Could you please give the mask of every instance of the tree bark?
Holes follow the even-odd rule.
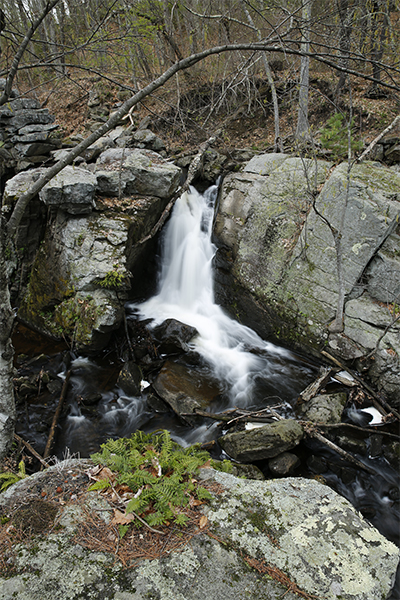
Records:
[[[302,19],[303,23],[302,30],[302,34],[301,49],[304,54],[301,58],[299,92],[298,118],[295,136],[297,141],[301,143],[308,142],[311,138],[308,117],[309,83],[309,67],[310,59],[309,55],[310,45],[310,25],[312,4],[312,0],[305,0],[302,9]]]
[[[6,253],[5,242],[6,244],[5,227],[2,227],[0,231],[0,460],[4,457],[10,449],[13,439],[16,417],[13,383],[13,361],[14,351],[11,340],[14,321],[14,312],[11,306],[5,257]]]

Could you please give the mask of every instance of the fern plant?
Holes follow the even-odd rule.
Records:
[[[109,440],[101,446],[101,451],[91,456],[93,462],[106,466],[117,475],[115,485],[122,485],[129,488],[133,496],[126,507],[126,513],[134,513],[141,516],[151,527],[163,525],[171,521],[183,527],[189,518],[181,511],[189,504],[191,497],[201,501],[211,499],[211,494],[204,488],[198,485],[194,477],[200,466],[210,459],[208,452],[201,450],[199,443],[184,449],[172,440],[168,431],[164,431],[147,434],[138,430],[129,438],[121,438],[117,440]],[[104,489],[109,483],[104,481],[94,483],[89,489]],[[135,524],[141,525],[136,519]]]

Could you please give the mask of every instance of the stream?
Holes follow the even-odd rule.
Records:
[[[220,391],[207,409],[213,413],[235,407],[251,410],[273,406],[284,418],[295,418],[295,406],[299,393],[317,376],[319,365],[312,360],[263,340],[252,330],[229,317],[214,301],[212,264],[216,249],[212,241],[212,232],[217,186],[212,186],[202,195],[192,188],[176,202],[172,215],[162,233],[161,246],[161,261],[157,294],[142,303],[128,302],[126,308],[128,325],[143,324],[151,329],[169,319],[174,319],[196,328],[198,334],[189,342],[187,354],[172,358],[179,364],[189,366],[203,379],[209,379]],[[19,392],[17,433],[30,442],[40,454],[46,443],[49,428],[67,370],[72,372],[62,419],[53,451],[58,458],[72,454],[84,457],[96,451],[106,439],[127,436],[139,428],[147,432],[162,428],[170,430],[173,438],[182,445],[216,440],[223,432],[216,421],[200,420],[192,427],[176,416],[172,410],[159,412],[147,401],[152,389],[151,385],[165,357],[143,369],[142,394],[134,397],[126,395],[116,382],[121,365],[121,353],[114,347],[93,358],[78,356],[68,349],[45,345],[32,333],[20,326],[14,338],[20,384]],[[343,464],[343,460],[316,441],[303,441],[294,451],[300,457],[301,465],[294,475],[319,477],[345,497],[389,539],[399,544],[399,475],[382,454],[373,455],[370,436],[366,439],[367,454],[355,456],[375,470],[375,477]],[[217,459],[225,456],[217,443],[210,452]],[[38,394],[29,393],[27,379],[39,386]],[[268,478],[268,465],[258,464],[264,472]],[[399,598],[399,585],[390,598]],[[339,386],[332,382],[327,387]]]

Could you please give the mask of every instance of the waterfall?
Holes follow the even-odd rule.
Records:
[[[291,378],[294,358],[291,352],[262,340],[254,331],[229,317],[214,300],[212,263],[216,248],[212,241],[214,206],[217,194],[217,186],[212,186],[202,195],[192,188],[178,199],[163,235],[159,287],[158,293],[147,301],[136,306],[141,318],[152,318],[154,327],[167,319],[172,318],[195,327],[198,332],[191,345],[212,368],[214,375],[224,382],[231,404],[242,407],[253,405],[255,388],[264,382],[271,393],[293,386],[284,378]]]

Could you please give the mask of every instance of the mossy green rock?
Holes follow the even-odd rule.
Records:
[[[261,427],[247,431],[242,431],[229,433],[218,440],[223,449],[233,458],[238,461],[246,463],[250,463],[254,461],[263,460],[274,457],[298,445],[304,434],[303,429],[299,423],[292,419],[285,419],[275,423],[267,424]]]

